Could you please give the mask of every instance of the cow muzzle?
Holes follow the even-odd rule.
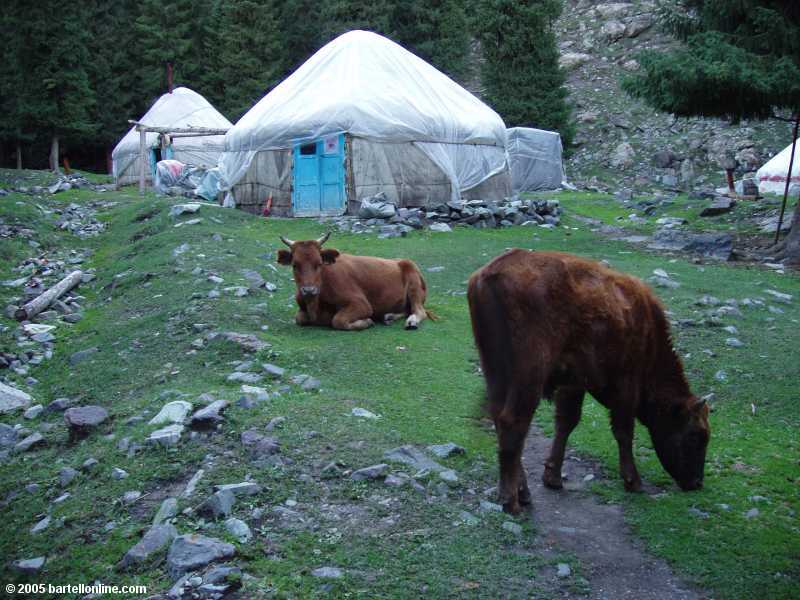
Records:
[[[316,286],[301,286],[299,291],[303,297],[316,297],[319,293],[319,288]]]

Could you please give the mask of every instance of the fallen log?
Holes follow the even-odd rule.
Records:
[[[17,310],[14,315],[18,321],[28,320],[48,308],[53,302],[79,284],[83,273],[78,270],[71,273],[55,285],[44,292]]]

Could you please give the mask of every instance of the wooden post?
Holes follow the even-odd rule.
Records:
[[[16,166],[17,170],[21,170],[22,168],[22,150],[21,143],[18,139],[16,147]]]
[[[80,271],[74,271],[58,283],[35,298],[16,311],[14,315],[18,321],[28,320],[46,309],[58,298],[79,284],[83,273]]]
[[[54,134],[52,138],[51,144],[50,159],[50,164],[51,170],[56,173],[60,173],[59,164],[59,140],[58,135]]]
[[[146,155],[146,133],[144,130],[140,130],[140,146],[139,150],[140,164],[140,174],[139,189],[140,195],[144,195],[145,191],[145,184],[147,160]]]
[[[788,194],[791,183],[792,174],[795,157],[795,153],[800,125],[800,110],[798,110],[793,130],[792,149],[790,156],[790,160],[786,180],[782,204],[774,239],[774,244],[778,243],[788,198]],[[800,210],[799,206],[796,210]]]

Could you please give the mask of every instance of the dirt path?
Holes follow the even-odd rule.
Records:
[[[705,597],[678,579],[664,561],[648,555],[641,542],[635,539],[624,520],[622,508],[618,505],[601,504],[595,496],[584,491],[586,484],[583,478],[591,474],[596,482],[604,477],[596,463],[578,457],[568,450],[562,471],[567,477],[564,490],[556,491],[545,488],[541,481],[544,460],[551,441],[532,425],[522,461],[529,475],[529,484],[533,499],[533,518],[539,531],[544,554],[555,555],[566,551],[575,555],[581,562],[583,575],[589,582],[589,598],[608,600],[628,599],[645,600],[693,600]],[[572,592],[565,587],[562,592],[571,597]]]

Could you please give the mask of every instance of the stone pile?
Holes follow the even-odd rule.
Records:
[[[95,236],[105,230],[105,224],[95,219],[96,211],[92,204],[82,206],[71,202],[66,208],[54,211],[60,216],[56,221],[55,226],[62,230],[67,230],[78,237],[83,238]]]
[[[346,216],[332,218],[333,223],[341,230],[361,233],[377,231],[380,238],[400,237],[415,229],[429,229],[433,231],[448,232],[455,226],[470,226],[478,229],[508,227],[516,225],[537,226],[551,228],[559,225],[562,209],[557,199],[521,199],[517,195],[499,202],[480,200],[451,201],[429,208],[398,208],[388,201],[382,192],[375,196],[363,199],[357,218]]]

